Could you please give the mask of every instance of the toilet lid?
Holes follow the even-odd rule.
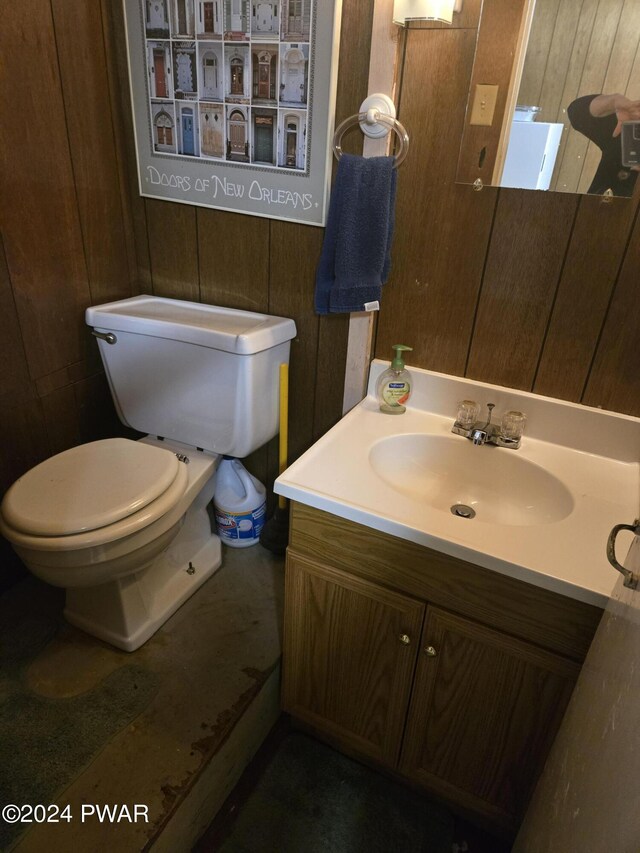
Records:
[[[126,439],[117,438],[93,442],[72,448],[46,460],[25,474],[9,489],[2,503],[2,514],[6,522],[14,528],[26,533],[45,536],[68,535],[101,528],[128,517],[154,501],[168,489],[176,478],[181,463],[172,451]]]

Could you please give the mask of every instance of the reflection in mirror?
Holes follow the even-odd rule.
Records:
[[[604,193],[609,189],[615,196],[631,196],[638,174],[633,145],[640,135],[640,124],[622,126],[622,122],[640,122],[640,0],[536,0],[528,38],[523,39],[519,49],[524,61],[516,59],[511,82],[511,108],[506,108],[491,183],[495,185],[580,193]]]

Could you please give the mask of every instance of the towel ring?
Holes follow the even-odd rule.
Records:
[[[341,142],[343,134],[349,129],[359,123],[364,134],[372,138],[380,138],[386,136],[391,129],[396,133],[401,143],[401,147],[394,159],[394,167],[398,167],[407,156],[409,144],[409,137],[405,128],[395,117],[395,108],[391,99],[384,95],[373,95],[366,99],[361,106],[361,111],[357,114],[351,116],[341,122],[336,129],[333,138],[333,152],[337,160],[341,158],[342,152]]]

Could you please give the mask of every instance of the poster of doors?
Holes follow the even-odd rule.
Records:
[[[325,224],[329,187],[341,0],[123,0],[124,6],[140,192],[144,196],[317,225]]]

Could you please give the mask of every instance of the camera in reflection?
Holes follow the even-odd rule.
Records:
[[[627,121],[622,124],[621,142],[622,148],[622,163],[625,168],[640,167],[640,121]]]

